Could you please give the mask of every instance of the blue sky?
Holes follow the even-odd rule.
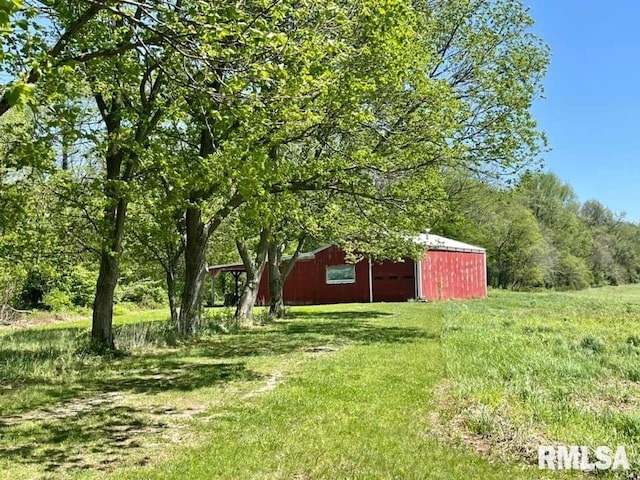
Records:
[[[627,213],[627,220],[640,222],[640,126],[638,120],[640,109],[640,0],[617,0],[606,2],[591,0],[525,0],[536,23],[533,31],[550,45],[552,53],[551,64],[545,82],[545,99],[536,103],[533,112],[542,129],[547,133],[552,151],[545,155],[545,167],[573,186],[581,201],[593,198],[599,200],[614,211]]]

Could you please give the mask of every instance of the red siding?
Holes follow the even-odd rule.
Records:
[[[290,304],[321,304],[363,302],[369,302],[369,269],[367,260],[359,262],[355,265],[355,283],[330,285],[326,284],[326,267],[334,265],[341,265],[346,263],[344,252],[338,248],[333,246],[316,254],[316,259],[310,260],[298,261],[286,281],[283,292],[285,303]],[[266,270],[260,285],[257,304],[268,304],[268,274]]]
[[[431,250],[427,252],[422,262],[422,296],[429,300],[463,299],[486,296],[486,278],[485,255],[481,253],[440,251]]]
[[[331,247],[316,254],[316,259],[297,262],[285,283],[284,298],[286,304],[321,304],[363,302],[369,302],[369,261],[364,260],[356,264],[356,283],[350,284],[326,285],[326,270],[328,266],[345,264],[345,253],[336,247]],[[426,252],[421,264],[422,296],[429,300],[463,299],[486,296],[486,286],[485,255],[481,253],[442,251],[433,250]],[[401,262],[386,261],[372,264],[373,280],[373,301],[404,301],[416,297],[415,264],[411,259]],[[268,303],[268,272],[266,268],[260,285],[257,303],[262,306]]]

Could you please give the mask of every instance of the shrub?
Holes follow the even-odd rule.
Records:
[[[81,265],[77,265],[70,269],[65,278],[65,287],[69,294],[72,304],[79,307],[91,307],[94,299],[97,276],[96,272],[87,269]]]
[[[27,309],[43,309],[55,311],[68,310],[77,307],[91,307],[95,292],[96,273],[87,269],[81,265],[67,266],[40,264],[33,266],[22,281],[20,291],[16,296],[16,300],[19,307]]]
[[[51,289],[55,287],[55,281],[54,274],[51,268],[46,268],[42,266],[37,266],[37,268],[28,271],[21,285],[21,289],[16,298],[17,304],[19,308],[30,309],[44,309],[46,306],[43,301],[45,296]]]
[[[42,302],[47,309],[53,311],[63,311],[71,309],[73,307],[73,303],[70,296],[68,292],[63,291],[61,290],[55,289],[50,292],[44,295]]]
[[[7,320],[3,316],[3,312],[8,312],[9,310],[4,308],[9,305],[19,291],[22,283],[26,274],[25,270],[21,268],[21,266],[9,261],[4,261],[0,257],[0,321]],[[7,319],[9,316],[7,313]]]
[[[154,308],[163,304],[166,296],[166,294],[161,281],[146,279],[141,281],[120,285],[116,293],[116,299],[117,303],[122,303],[126,302],[133,303],[144,308]]]

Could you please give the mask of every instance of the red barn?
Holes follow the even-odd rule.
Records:
[[[482,248],[431,234],[423,234],[415,241],[425,247],[424,255],[418,262],[408,259],[401,261],[381,261],[363,260],[355,264],[348,264],[345,259],[345,252],[335,246],[328,246],[302,254],[285,282],[283,295],[286,304],[324,304],[362,302],[400,302],[412,299],[439,300],[487,297],[486,268],[486,251]],[[242,263],[209,267],[213,278],[220,272],[232,272],[237,279],[244,270]],[[263,305],[269,303],[268,272],[266,268],[260,285],[257,303]]]

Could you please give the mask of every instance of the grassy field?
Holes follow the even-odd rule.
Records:
[[[17,330],[0,330],[0,478],[167,478],[289,478],[511,479],[566,478],[536,469],[534,454],[539,444],[626,445],[632,465],[637,464],[640,429],[640,287],[617,287],[574,293],[520,293],[492,292],[489,299],[469,302],[350,305],[295,308],[288,320],[222,335],[214,322],[198,339],[187,342],[174,338],[167,327],[165,311],[140,312],[116,317],[118,344],[126,353],[109,359],[94,356],[85,349],[88,323],[84,321]]]
[[[448,430],[452,439],[504,458],[527,458],[533,463],[537,457],[537,446],[559,444],[596,446],[601,445],[624,445],[632,462],[638,464],[640,432],[640,287],[630,286],[569,293],[521,294],[493,292],[490,301],[467,304],[451,303],[445,307],[442,342],[448,376],[436,391],[443,424],[465,426]]]

